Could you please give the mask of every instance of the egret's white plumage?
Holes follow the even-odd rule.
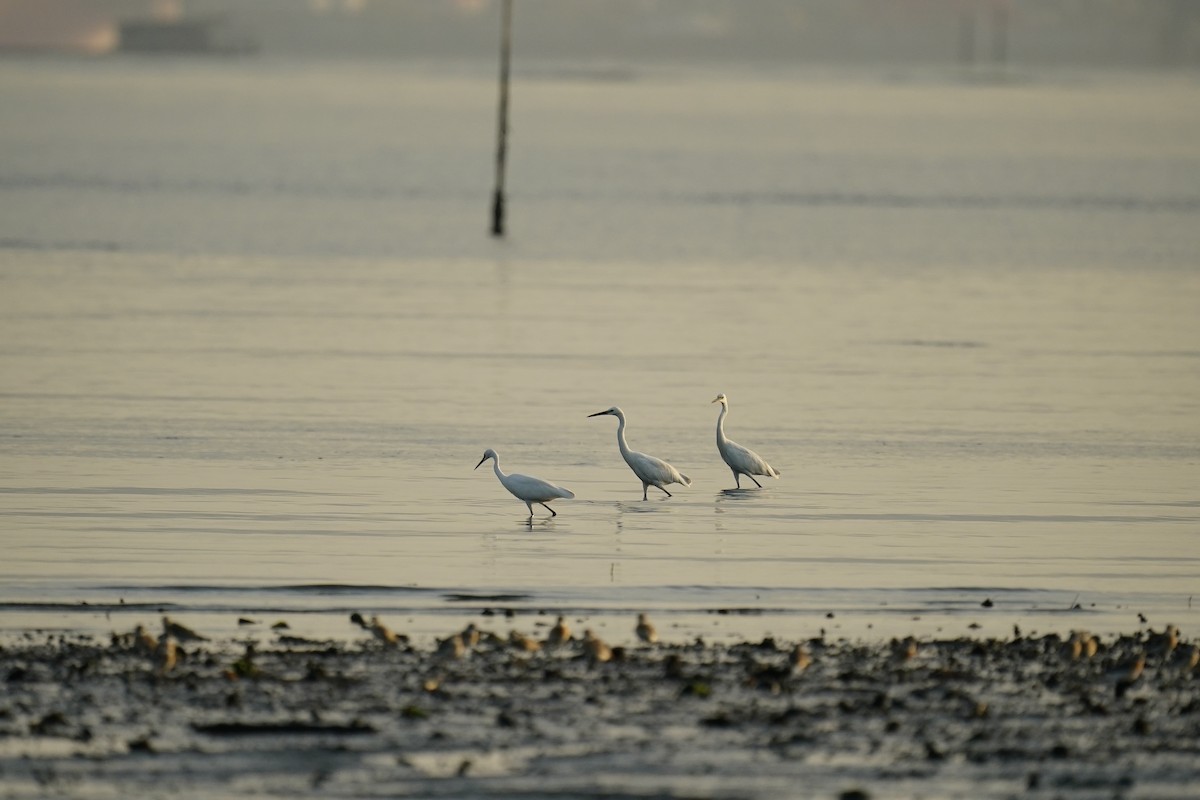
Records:
[[[489,459],[493,459],[493,466],[496,477],[509,492],[526,504],[532,518],[533,514],[532,504],[536,502],[548,510],[553,517],[557,514],[546,503],[558,498],[571,499],[576,496],[569,490],[532,476],[515,473],[507,474],[500,469],[498,456],[494,449],[485,450],[481,461],[477,464],[476,469]]]
[[[722,408],[717,421],[716,432],[717,447],[722,458],[734,474],[736,485],[740,489],[740,476],[744,474],[748,477],[761,489],[761,484],[754,478],[755,474],[777,478],[781,474],[753,451],[728,439],[724,431],[724,420],[728,412],[728,400],[722,392],[711,403],[720,403]]]
[[[686,486],[691,486],[691,479],[667,462],[652,456],[631,450],[626,442],[625,433],[626,418],[619,407],[613,407],[587,416],[591,417],[610,415],[617,417],[619,421],[617,432],[618,445],[622,456],[630,468],[643,483],[643,500],[647,499],[648,486],[654,485],[670,497],[671,493],[665,489],[665,485],[676,483]]]

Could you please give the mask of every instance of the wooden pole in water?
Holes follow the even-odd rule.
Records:
[[[500,76],[496,160],[495,187],[493,195],[491,232],[494,237],[503,237],[505,233],[505,207],[504,188],[505,168],[507,149],[507,134],[509,67],[511,47],[511,22],[512,0],[502,0],[502,24],[500,54]]]

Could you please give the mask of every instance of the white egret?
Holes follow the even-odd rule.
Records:
[[[494,473],[501,483],[512,495],[526,503],[532,519],[534,513],[531,505],[535,502],[547,509],[553,517],[557,513],[545,504],[557,498],[572,499],[576,495],[569,490],[538,478],[517,473],[506,474],[500,469],[498,455],[494,450],[489,448],[484,453],[480,462],[476,465],[476,469],[489,459],[493,460]]]
[[[762,485],[753,476],[760,475],[778,478],[780,473],[771,466],[755,452],[728,439],[724,431],[724,420],[728,412],[728,400],[722,392],[711,403],[720,403],[722,408],[717,421],[716,432],[717,447],[722,458],[732,471],[738,488],[740,489],[740,476],[744,474],[748,477],[761,489]]]
[[[622,456],[630,468],[643,483],[643,500],[647,500],[648,487],[653,484],[671,498],[671,494],[664,486],[675,483],[690,487],[692,480],[665,461],[649,455],[630,450],[624,435],[626,419],[620,407],[613,407],[587,416],[591,417],[610,415],[617,417],[619,421],[617,432],[618,445]]]

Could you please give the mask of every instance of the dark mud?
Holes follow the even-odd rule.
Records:
[[[812,662],[799,671],[789,661],[794,643],[767,641],[734,645],[670,644],[614,650],[611,662],[592,662],[579,639],[534,653],[514,647],[505,636],[485,636],[462,659],[436,655],[433,647],[279,639],[250,648],[233,641],[182,644],[172,669],[128,639],[28,636],[0,648],[0,796],[76,797],[302,797],[871,797],[1191,798],[1200,790],[1200,686],[1192,646],[1140,633],[1077,646],[1057,638],[858,643],[815,640],[802,643]]]

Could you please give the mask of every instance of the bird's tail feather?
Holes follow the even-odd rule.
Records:
[[[686,475],[679,473],[682,480],[683,485],[688,486],[692,485],[692,480]]]
[[[575,494],[570,490],[566,489],[562,487],[556,487],[561,491],[561,496],[565,499],[575,499]]]

